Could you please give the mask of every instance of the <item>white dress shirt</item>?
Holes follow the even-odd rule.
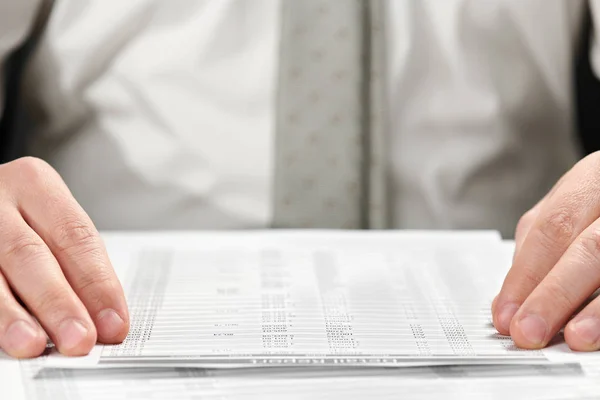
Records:
[[[57,4],[45,37],[27,75],[27,94],[39,127],[31,151],[52,163],[100,229],[265,228],[271,225],[273,158],[281,5],[279,0],[60,0]],[[394,228],[495,228],[510,237],[520,214],[534,204],[579,157],[573,128],[572,61],[584,1],[580,0],[387,0],[385,30],[389,122],[387,163]],[[0,51],[6,39],[0,30]]]

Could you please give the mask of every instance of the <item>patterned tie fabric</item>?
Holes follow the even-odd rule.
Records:
[[[366,0],[369,5],[367,19],[371,24],[369,32],[368,47],[365,52],[368,58],[369,80],[368,84],[369,90],[367,101],[369,114],[366,134],[369,140],[369,147],[363,150],[367,151],[368,165],[364,165],[368,186],[364,189],[369,194],[365,205],[367,214],[367,225],[362,228],[379,229],[386,229],[390,227],[390,220],[391,214],[388,203],[389,199],[387,169],[387,150],[389,146],[386,134],[389,130],[387,110],[387,101],[385,59],[386,46],[384,17],[385,15],[384,2],[380,0]]]
[[[276,132],[274,196],[274,226],[281,228],[335,228],[339,229],[384,228],[386,220],[385,170],[382,161],[385,145],[383,139],[383,115],[377,111],[382,109],[381,74],[381,62],[373,58],[381,52],[381,27],[375,22],[380,12],[374,1],[342,0],[283,0],[281,52]],[[377,39],[377,45],[371,46],[373,39]]]

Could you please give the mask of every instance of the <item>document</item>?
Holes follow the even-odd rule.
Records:
[[[477,247],[468,235],[434,240],[426,235],[419,239],[419,235],[319,233],[251,233],[216,238],[208,236],[196,242],[194,248],[174,248],[170,246],[142,246],[135,254],[125,280],[131,316],[131,332],[123,344],[102,347],[98,360],[101,365],[232,367],[296,365],[315,366],[402,366],[506,362],[541,363],[548,361],[543,352],[518,350],[510,338],[497,334],[490,320],[490,288],[480,270],[494,270],[496,259],[493,245]],[[499,238],[485,236],[479,242],[499,244]]]
[[[102,399],[121,400],[176,399],[278,399],[282,398],[305,399],[337,399],[341,397],[352,399],[377,398],[399,398],[436,399],[442,396],[446,399],[580,399],[598,392],[599,385],[591,378],[583,376],[581,369],[576,365],[524,366],[465,366],[406,368],[349,368],[321,367],[309,368],[291,367],[263,369],[237,369],[219,370],[168,368],[89,370],[41,369],[27,361],[22,363],[22,380],[6,382],[3,387],[16,387],[21,397],[10,397],[11,400]]]
[[[593,399],[600,393],[600,353],[573,355],[562,343],[542,352],[526,352],[515,349],[510,339],[496,335],[489,318],[489,297],[496,292],[510,264],[511,247],[494,235],[433,233],[429,235],[362,233],[355,234],[286,232],[280,235],[257,234],[111,234],[105,237],[111,258],[126,287],[132,314],[132,333],[121,346],[97,346],[91,356],[75,359],[62,357],[50,350],[47,356],[21,362],[0,355],[1,397],[13,400],[98,399],[129,400],[144,399],[339,399],[387,398],[436,399]],[[565,364],[545,363],[558,354]],[[233,368],[261,365],[271,368]],[[437,362],[456,365],[434,366]],[[187,364],[195,368],[172,367]],[[215,369],[199,368],[214,364]]]

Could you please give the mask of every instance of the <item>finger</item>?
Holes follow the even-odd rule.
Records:
[[[96,326],[99,340],[105,343],[118,343],[123,341],[129,329],[129,316],[123,290],[110,262],[104,245],[93,223],[76,201],[58,174],[47,165],[43,164],[32,168],[38,168],[43,179],[38,179],[37,187],[44,186],[46,195],[43,202],[39,200],[38,190],[23,190],[18,199],[18,204],[22,214],[27,222],[40,236],[48,246],[58,261],[66,278],[92,317]]]
[[[0,346],[5,352],[11,356],[19,358],[26,358],[38,356],[45,350],[46,344],[46,335],[29,313],[19,304],[15,298],[4,277],[0,273]]]
[[[536,220],[539,214],[541,208],[547,198],[551,197],[564,180],[566,175],[565,173],[557,182],[547,194],[522,216],[518,222],[515,232],[515,249],[514,247],[512,262],[514,263],[515,259],[521,248],[533,224]],[[508,313],[504,312],[505,317],[496,312],[498,300],[498,295],[496,295],[492,303],[492,307],[491,308],[494,324],[502,334],[507,334],[509,325],[512,318],[514,308],[508,307]],[[504,320],[501,322],[498,320]]]
[[[544,202],[545,198],[544,198],[522,216],[517,225],[515,233],[515,247],[513,257],[513,263],[516,256],[520,250],[524,241],[532,226],[536,220],[538,216],[541,206]]]
[[[564,174],[554,185],[549,192],[528,211],[522,216],[517,225],[515,235],[515,248],[513,256],[513,262],[530,230],[531,227],[538,217],[540,210],[545,201],[553,195],[565,180],[568,174]]]
[[[566,326],[564,330],[565,340],[571,349],[577,351],[595,351],[600,349],[600,296],[592,301],[574,318]]]
[[[56,260],[40,237],[28,226],[15,209],[0,209],[0,265],[6,279],[13,290],[40,322],[61,353],[68,355],[83,355],[88,353],[96,341],[96,330],[84,306],[70,287]]]
[[[521,217],[517,225],[515,233],[515,247],[513,253],[513,263],[531,227],[535,221],[539,212],[541,205],[546,197],[541,200]],[[491,307],[492,316],[496,316],[496,308],[498,300],[498,295],[496,295],[493,300]]]
[[[513,319],[510,329],[510,333],[517,346],[524,348],[540,348],[546,345],[564,325],[571,316],[600,285],[600,220],[597,220],[579,235],[567,250],[554,267],[526,299]]]
[[[589,172],[600,167],[599,157],[587,157],[569,172],[561,185],[557,187],[553,194],[545,199],[541,205],[537,216],[527,233],[520,249],[515,256],[513,264],[506,277],[499,295],[493,317],[495,327],[502,334],[509,335],[511,321],[521,305],[554,266],[575,238],[600,215],[600,184],[595,175]]]
[[[520,219],[517,225],[515,233],[515,247],[513,253],[513,263],[525,239],[539,212],[540,204],[544,201],[542,200],[531,209],[524,214]],[[505,323],[499,324],[497,316],[497,311],[498,295],[496,295],[493,300],[491,306],[491,310],[494,326],[501,332],[499,333],[507,334],[506,330],[497,328],[501,325],[507,324]],[[512,319],[512,315],[506,318]]]

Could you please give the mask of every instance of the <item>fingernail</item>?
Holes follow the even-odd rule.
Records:
[[[105,339],[109,339],[113,338],[119,334],[123,330],[124,323],[123,319],[114,310],[110,309],[105,309],[98,313],[97,320],[97,327],[99,335],[100,336]]]
[[[541,345],[545,341],[548,330],[548,327],[545,321],[540,317],[534,314],[530,314],[519,320],[517,325],[521,332],[523,336],[530,344],[535,345]]]
[[[88,329],[80,322],[76,320],[70,319],[65,321],[60,325],[58,334],[59,344],[59,348],[62,350],[68,350],[73,349],[79,346],[81,342],[85,339],[88,334]]]
[[[507,332],[510,330],[510,326],[511,322],[519,307],[516,303],[510,303],[503,306],[500,311],[498,318],[499,328]]]
[[[597,318],[591,317],[587,317],[572,323],[572,329],[577,337],[586,343],[592,345],[597,343],[600,339],[600,322]]]
[[[12,323],[6,331],[6,346],[14,351],[20,352],[28,349],[28,348],[34,341],[38,339],[38,332],[30,323],[20,320]]]

